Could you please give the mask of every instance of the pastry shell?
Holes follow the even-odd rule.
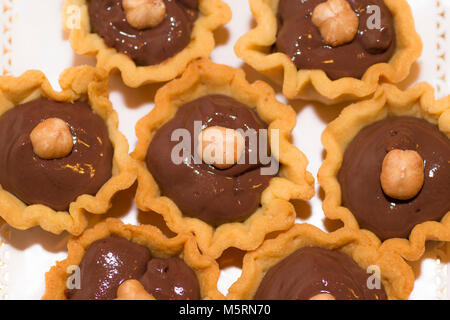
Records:
[[[244,250],[253,250],[263,242],[265,235],[275,231],[286,230],[294,224],[296,213],[289,199],[309,200],[314,194],[314,178],[306,169],[308,162],[305,155],[289,142],[290,133],[296,124],[296,116],[293,109],[277,101],[273,89],[265,83],[260,81],[250,84],[246,81],[244,71],[226,66],[215,64],[208,60],[202,59],[192,63],[180,79],[170,82],[157,92],[155,100],[156,105],[152,112],[138,122],[136,128],[138,143],[132,156],[138,162],[138,185],[136,200],[138,207],[144,211],[152,211],[162,215],[169,228],[176,233],[193,232],[196,236],[200,249],[214,258],[218,258],[227,248],[234,247]],[[178,108],[190,101],[209,94],[222,94],[230,96],[255,110],[264,121],[269,124],[269,130],[279,130],[279,152],[272,150],[274,157],[281,163],[279,176],[272,179],[268,187],[262,194],[261,207],[243,223],[227,223],[215,228],[198,219],[185,217],[172,200],[161,195],[159,187],[146,167],[145,157],[152,137],[159,128],[173,118]]]
[[[276,14],[279,0],[249,0],[251,10],[256,21],[256,26],[237,41],[235,48],[236,55],[259,72],[264,74],[282,86],[283,94],[290,99],[314,100],[327,104],[333,104],[345,101],[353,101],[371,95],[377,90],[380,80],[386,80],[391,83],[397,83],[405,79],[409,74],[412,65],[422,53],[422,42],[414,27],[414,22],[411,10],[406,0],[383,0],[393,14],[397,41],[397,49],[389,63],[379,63],[370,67],[361,79],[346,77],[332,81],[323,70],[299,70],[286,54],[279,52],[271,53],[271,48],[276,40],[278,26]]]
[[[154,257],[163,258],[167,258],[175,256],[180,256],[185,262],[196,274],[198,278],[201,290],[202,299],[224,299],[223,295],[217,290],[217,283],[220,271],[216,261],[200,252],[193,237],[186,234],[168,238],[156,227],[149,225],[142,225],[138,226],[125,224],[119,220],[114,218],[109,218],[97,224],[92,228],[85,231],[81,236],[73,238],[68,242],[68,255],[65,260],[57,262],[45,275],[46,283],[46,290],[42,298],[44,300],[67,300],[65,293],[67,280],[70,275],[68,271],[73,266],[78,266],[82,260],[87,248],[94,242],[100,239],[113,235],[122,237],[128,240],[148,248]]]
[[[23,230],[39,225],[45,230],[55,234],[65,231],[75,235],[81,234],[88,224],[87,212],[94,214],[105,214],[111,206],[111,199],[118,191],[128,189],[136,180],[137,172],[135,163],[128,153],[129,146],[125,137],[118,129],[118,116],[111,103],[108,99],[109,90],[107,73],[103,70],[92,67],[84,66],[70,68],[63,72],[59,80],[62,91],[55,91],[43,73],[35,70],[28,71],[19,77],[6,76],[0,77],[0,115],[18,105],[41,97],[45,97],[51,100],[68,103],[87,98],[91,107],[105,122],[108,128],[109,136],[114,148],[113,165],[113,175],[100,189],[95,196],[87,195],[82,195],[70,204],[69,212],[57,212],[49,207],[42,205],[27,205],[12,194],[0,188],[0,216],[12,227]]]
[[[375,246],[371,246],[364,233],[344,228],[338,230],[332,233],[326,233],[309,224],[297,224],[292,228],[273,239],[265,241],[261,247],[254,251],[248,252],[244,257],[241,277],[229,288],[227,299],[232,300],[251,300],[256,293],[265,274],[269,269],[299,249],[305,247],[319,247],[342,252],[348,255],[365,270],[370,266],[379,266],[381,281],[389,299],[395,300],[408,298],[414,286],[414,274],[410,266],[399,256],[391,252],[384,252]]]
[[[390,115],[397,116],[411,116],[424,119],[438,126],[440,130],[450,138],[450,96],[436,101],[434,95],[434,89],[428,83],[420,83],[405,92],[392,85],[383,84],[373,98],[353,104],[346,108],[337,119],[330,123],[323,133],[322,142],[327,154],[318,174],[318,180],[324,191],[323,211],[329,219],[339,219],[348,227],[352,229],[359,229],[358,222],[348,208],[341,206],[341,190],[337,175],[343,160],[343,156],[346,148],[359,131],[365,127]],[[450,241],[450,212],[444,216],[440,222],[432,221],[422,223],[415,226],[410,235],[409,240],[396,238],[386,240],[382,245],[382,249],[396,252],[409,260],[418,260],[424,252],[426,240]],[[369,232],[372,236],[372,241],[377,245],[381,241],[373,234]]]
[[[199,0],[199,17],[195,23],[191,36],[191,41],[189,45],[176,55],[159,64],[150,66],[137,66],[131,58],[113,48],[107,46],[102,38],[97,33],[91,33],[90,21],[87,2],[90,0],[66,0],[64,4],[63,19],[64,28],[70,33],[69,39],[73,50],[80,55],[95,55],[97,60],[97,66],[109,71],[117,69],[121,72],[122,80],[127,86],[135,88],[150,83],[170,81],[182,73],[190,62],[201,57],[209,57],[215,45],[213,31],[231,21],[231,11],[227,4],[220,0]]]

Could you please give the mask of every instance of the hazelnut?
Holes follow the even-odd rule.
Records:
[[[34,153],[40,158],[45,159],[55,159],[62,158],[70,154],[73,148],[73,137],[69,126],[62,120],[58,118],[49,118],[38,124],[30,133],[30,138],[33,148]]]
[[[210,164],[220,169],[226,169],[231,167],[236,164],[242,155],[245,147],[245,139],[238,131],[231,129],[218,126],[215,126],[204,129],[198,136],[198,145],[197,152],[205,163]]]
[[[141,283],[137,280],[127,280],[122,283],[119,287],[117,293],[117,300],[156,300],[153,296],[147,292]]]
[[[312,22],[319,28],[321,35],[325,42],[327,44],[334,47],[353,41],[356,35],[359,25],[359,18],[353,10],[347,0],[329,0],[316,6],[312,15]]]
[[[334,296],[330,294],[326,293],[320,293],[322,294],[318,294],[310,298],[310,300],[336,300]]]
[[[424,163],[422,158],[416,151],[410,150],[404,150],[394,149],[387,154],[383,160],[382,169],[380,177],[381,185],[384,192],[389,197],[400,200],[407,200],[412,198],[420,192],[424,182]]]
[[[122,0],[122,5],[124,9],[128,23],[133,27],[137,29],[143,29],[156,27],[158,25],[163,21],[166,13],[166,8],[163,0]]]

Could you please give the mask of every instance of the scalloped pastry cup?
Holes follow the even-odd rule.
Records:
[[[169,228],[176,233],[192,232],[196,235],[200,250],[217,259],[228,247],[235,247],[244,250],[253,250],[262,243],[266,234],[275,231],[286,230],[294,224],[296,213],[289,199],[309,200],[314,194],[314,178],[306,169],[308,162],[304,154],[289,142],[289,136],[296,123],[296,118],[294,110],[276,100],[273,89],[263,82],[248,83],[242,70],[215,64],[208,60],[202,59],[192,63],[180,79],[170,82],[157,92],[155,100],[156,107],[136,125],[138,144],[131,156],[138,161],[138,185],[136,200],[138,207],[145,211],[153,211],[163,216]],[[156,182],[146,167],[145,159],[151,139],[159,128],[173,118],[179,107],[194,99],[210,94],[223,94],[231,97],[255,110],[262,119],[269,124],[269,130],[279,130],[280,135],[279,152],[272,150],[272,154],[281,163],[279,176],[272,178],[268,188],[262,193],[261,206],[243,223],[227,223],[215,228],[198,219],[184,216],[172,200],[162,195]]]
[[[200,57],[209,57],[215,46],[213,31],[231,21],[231,11],[227,4],[220,0],[199,0],[199,10],[200,14],[194,25],[190,44],[179,53],[159,64],[150,66],[137,66],[131,58],[113,48],[107,46],[102,38],[97,34],[91,32],[87,0],[66,0],[64,4],[63,19],[64,29],[70,32],[69,38],[73,50],[80,55],[95,55],[97,60],[97,66],[109,71],[117,69],[121,72],[122,80],[127,86],[135,88],[150,83],[170,81],[182,73],[190,62]],[[73,27],[77,25],[79,21],[79,28]]]
[[[184,234],[172,238],[168,238],[156,227],[149,225],[142,225],[138,226],[125,224],[119,220],[114,218],[109,218],[94,226],[94,227],[85,231],[81,236],[73,238],[68,242],[68,255],[65,260],[57,262],[45,275],[46,283],[46,290],[42,298],[44,300],[66,300],[65,291],[67,287],[66,283],[68,278],[72,273],[67,271],[73,266],[79,266],[87,249],[93,242],[113,235],[122,237],[137,244],[147,247],[154,257],[163,258],[178,256],[196,273],[199,281],[202,299],[222,299],[225,297],[217,290],[217,283],[220,271],[217,262],[212,258],[200,253],[196,244],[194,237]]]
[[[290,99],[312,100],[327,104],[333,104],[346,101],[353,101],[371,95],[376,91],[381,80],[385,80],[391,83],[398,83],[405,79],[409,74],[412,65],[422,53],[422,42],[414,27],[414,21],[411,10],[406,0],[384,0],[393,15],[396,32],[397,44],[396,51],[388,63],[379,63],[370,67],[361,79],[346,77],[336,80],[331,80],[324,71],[303,69],[299,70],[286,54],[279,52],[271,53],[271,47],[276,42],[277,28],[277,20],[276,16],[279,0],[249,0],[251,10],[256,21],[256,27],[241,37],[235,45],[235,54],[252,67],[282,86],[283,94]]]
[[[47,206],[37,204],[28,206],[12,194],[0,188],[0,216],[12,227],[23,230],[36,226],[55,234],[65,231],[75,235],[81,234],[88,224],[87,212],[98,215],[106,213],[111,206],[111,200],[115,193],[129,188],[136,180],[137,172],[135,162],[128,154],[129,145],[126,138],[118,129],[118,116],[111,103],[108,99],[109,90],[107,73],[103,70],[92,67],[83,66],[70,68],[64,71],[60,77],[59,81],[62,91],[55,91],[43,73],[35,70],[28,71],[19,77],[4,76],[0,78],[0,115],[20,104],[43,97],[56,101],[69,103],[81,99],[87,98],[91,107],[106,123],[110,139],[114,149],[112,177],[102,186],[95,196],[87,195],[81,195],[75,201],[71,203],[68,212],[54,210]]]
[[[434,95],[434,89],[428,83],[420,83],[406,91],[402,91],[393,85],[383,84],[372,99],[367,100],[356,103],[346,108],[337,119],[330,123],[323,133],[322,138],[322,143],[327,153],[326,158],[319,170],[318,180],[325,193],[323,208],[325,215],[330,219],[340,219],[348,228],[359,229],[358,222],[350,210],[342,206],[340,184],[336,178],[343,160],[345,149],[361,129],[375,122],[383,119],[391,115],[396,116],[411,116],[424,119],[438,126],[440,130],[450,138],[450,96],[436,101]],[[450,211],[439,222],[433,221],[426,222],[416,225],[410,234],[409,240],[397,238],[387,240],[382,243],[381,249],[396,252],[408,260],[418,260],[425,251],[425,242],[429,240],[450,241]],[[368,231],[374,244],[380,244],[380,240],[372,233]]]
[[[410,266],[398,255],[391,252],[383,252],[378,248],[371,245],[364,233],[346,228],[342,228],[332,233],[326,233],[309,224],[296,224],[293,228],[283,233],[276,238],[265,241],[262,246],[255,250],[247,253],[244,257],[241,277],[229,288],[227,299],[232,300],[248,300],[254,297],[264,276],[269,269],[299,249],[305,247],[318,247],[342,252],[348,255],[361,267],[365,270],[370,266],[378,266],[380,270],[381,281],[389,299],[395,300],[408,298],[414,286],[414,274]]]

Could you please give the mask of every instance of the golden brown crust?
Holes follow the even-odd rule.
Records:
[[[63,18],[64,28],[70,32],[70,43],[75,52],[82,55],[96,55],[97,61],[97,66],[109,71],[117,69],[121,72],[123,82],[130,87],[138,87],[145,84],[172,80],[182,73],[190,62],[198,58],[204,57],[208,57],[214,48],[215,43],[213,31],[226,24],[231,20],[231,10],[222,0],[199,0],[199,7],[200,15],[195,23],[191,36],[191,42],[184,50],[160,64],[152,66],[136,66],[133,60],[126,55],[118,52],[113,48],[109,48],[100,36],[91,32],[87,3],[88,0],[66,0],[64,5]],[[80,14],[80,28],[72,27],[74,20],[74,14]]]
[[[365,270],[370,266],[379,266],[381,279],[389,299],[408,299],[414,285],[414,273],[408,264],[399,256],[391,252],[385,252],[372,245],[364,233],[346,228],[342,228],[332,233],[326,233],[311,225],[305,224],[297,224],[290,230],[281,234],[277,238],[265,241],[263,245],[256,250],[246,254],[244,258],[241,277],[230,287],[227,298],[231,300],[242,299],[252,299],[256,292],[266,272],[273,266],[297,250],[303,247],[312,246],[341,251],[349,256]]]
[[[436,101],[434,97],[434,90],[428,83],[421,83],[407,91],[402,91],[393,85],[383,84],[372,99],[353,104],[346,108],[337,119],[330,123],[322,135],[322,143],[326,149],[327,155],[318,173],[318,180],[325,193],[323,208],[325,215],[331,219],[340,219],[348,228],[359,229],[358,222],[350,211],[341,205],[341,189],[337,177],[338,172],[342,162],[345,149],[361,129],[390,115],[405,116],[412,116],[424,119],[439,126],[440,130],[450,137],[450,96]],[[445,241],[450,241],[450,216],[448,212],[441,222],[427,222],[417,225],[412,231],[408,240],[404,239],[391,239],[384,242],[382,248],[388,250],[395,251],[408,260],[418,260],[425,250],[425,240],[430,239]],[[373,235],[372,239],[375,244],[381,242]]]
[[[256,22],[256,27],[241,37],[235,45],[235,53],[256,70],[265,74],[283,86],[283,94],[290,99],[298,98],[308,100],[314,100],[329,104],[353,100],[371,95],[376,91],[381,78],[392,83],[397,83],[405,79],[409,74],[411,66],[422,53],[422,42],[414,27],[414,22],[411,10],[406,0],[384,0],[387,6],[393,14],[396,32],[397,44],[397,50],[389,62],[376,64],[368,69],[361,80],[354,78],[343,78],[333,81],[321,70],[298,70],[288,56],[280,52],[270,53],[270,49],[276,40],[277,28],[277,21],[276,16],[279,0],[249,0],[251,9]]]
[[[0,77],[0,115],[19,104],[42,97],[46,97],[54,101],[71,102],[87,97],[94,112],[104,119],[107,126],[110,139],[114,147],[113,170],[113,176],[102,187],[95,196],[87,195],[82,195],[70,205],[69,212],[57,212],[46,206],[40,205],[32,205],[28,206],[11,194],[0,187],[0,215],[7,223],[15,228],[23,230],[39,225],[45,230],[57,234],[65,230],[74,235],[80,234],[87,226],[87,211],[94,214],[105,214],[111,205],[111,200],[115,193],[130,187],[136,180],[136,168],[134,160],[128,155],[128,143],[125,137],[118,131],[118,116],[108,98],[109,90],[107,72],[96,68],[85,66],[70,68],[63,72],[60,78],[61,92],[54,91],[43,73],[39,71],[28,71],[18,78],[8,76]]]
[[[70,275],[67,270],[72,266],[78,266],[81,262],[87,248],[94,242],[100,239],[115,235],[144,246],[148,248],[153,256],[160,258],[166,258],[174,256],[181,256],[188,266],[194,270],[198,278],[200,286],[202,299],[223,299],[223,295],[217,290],[217,283],[220,273],[217,262],[213,259],[200,253],[193,237],[186,234],[177,236],[173,238],[167,238],[160,230],[153,226],[147,225],[136,226],[124,224],[120,220],[113,218],[109,218],[99,223],[92,228],[87,230],[80,236],[69,240],[68,245],[68,255],[65,260],[57,262],[46,274],[46,290],[42,299],[45,300],[65,300],[66,281]]]
[[[138,144],[131,156],[138,161],[138,185],[136,200],[139,208],[145,211],[153,211],[162,215],[170,229],[176,233],[193,232],[196,236],[201,250],[215,258],[219,257],[226,248],[235,247],[244,250],[252,250],[261,244],[266,234],[275,231],[288,229],[294,224],[295,212],[288,200],[293,199],[309,200],[314,194],[314,178],[306,169],[308,162],[304,154],[289,142],[289,136],[296,123],[296,117],[293,109],[277,101],[272,88],[260,81],[250,84],[245,79],[245,75],[242,70],[215,64],[204,58],[192,63],[180,79],[172,81],[158,91],[155,100],[156,106],[151,113],[139,121],[136,126]],[[280,130],[280,150],[279,154],[273,150],[273,154],[281,164],[279,177],[273,178],[268,188],[263,192],[261,201],[262,207],[243,223],[227,223],[216,229],[198,219],[184,217],[173,201],[160,195],[160,190],[146,167],[145,159],[150,142],[156,131],[173,117],[180,106],[201,96],[214,93],[225,94],[256,110],[259,115],[269,126],[269,130]]]

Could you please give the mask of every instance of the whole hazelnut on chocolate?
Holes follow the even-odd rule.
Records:
[[[245,147],[245,139],[238,131],[220,126],[213,126],[205,129],[198,135],[198,145],[197,152],[205,163],[210,164],[219,169],[226,169],[231,167],[236,164],[242,155]]]
[[[158,25],[163,21],[166,13],[166,8],[163,0],[122,0],[122,5],[126,15],[127,22],[132,26],[137,29],[143,29],[156,27]]]
[[[424,163],[422,158],[417,151],[409,150],[404,150],[394,149],[387,154],[383,160],[380,178],[381,185],[383,190],[386,195],[394,199],[403,200],[408,200],[416,196],[422,188],[424,181]]]
[[[74,143],[71,131],[68,125],[62,120],[58,118],[49,118],[38,124],[30,133],[30,138],[33,148],[34,153],[41,159],[56,159],[65,157],[71,153]]]
[[[119,287],[117,291],[117,300],[156,300],[151,294],[147,292],[141,283],[137,280],[131,279],[133,280],[128,280],[123,282]]]
[[[353,41],[358,30],[359,24],[359,18],[353,10],[347,0],[329,0],[316,6],[312,15],[312,21],[319,29],[324,42],[329,45],[334,47]]]
[[[322,294],[318,294],[310,298],[309,300],[336,300],[334,296],[328,293],[320,293]]]

